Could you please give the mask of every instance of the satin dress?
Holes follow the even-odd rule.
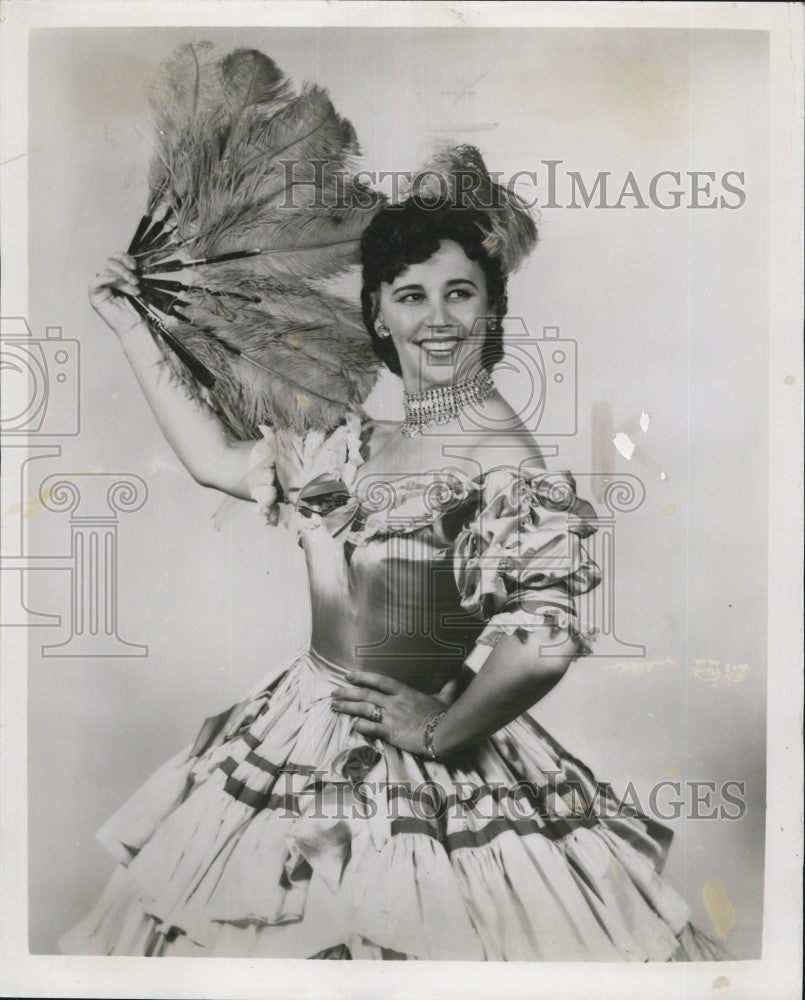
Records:
[[[689,907],[661,877],[671,832],[626,808],[527,714],[448,760],[434,761],[353,732],[354,718],[330,711],[330,696],[351,668],[403,674],[431,693],[469,665],[476,668],[499,639],[538,628],[547,641],[572,631],[583,654],[594,640],[579,610],[600,576],[583,543],[596,526],[593,507],[577,497],[572,475],[501,467],[471,479],[456,470],[365,484],[361,495],[349,485],[359,464],[353,427],[342,428],[319,449],[292,516],[308,564],[313,626],[309,647],[279,666],[240,703],[204,723],[195,742],[164,764],[100,831],[99,838],[120,864],[94,910],[59,942],[63,951],[73,954],[447,960],[658,961],[718,958],[718,947],[689,923]],[[257,475],[253,493],[265,499],[266,482]]]

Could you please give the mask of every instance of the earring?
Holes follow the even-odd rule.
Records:
[[[375,328],[378,336],[382,338],[386,338],[390,336],[391,332],[389,328],[383,321],[380,321],[375,324]]]

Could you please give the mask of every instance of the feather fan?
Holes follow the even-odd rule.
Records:
[[[210,404],[240,439],[260,437],[258,425],[329,430],[368,395],[380,369],[357,308],[322,289],[321,283],[357,263],[360,237],[383,198],[352,179],[359,147],[351,124],[336,113],[324,89],[310,85],[298,93],[272,60],[256,50],[237,50],[219,59],[210,42],[182,45],[166,63],[151,95],[156,121],[156,147],[150,167],[148,206],[128,250],[138,260],[142,293],[133,302],[163,346],[172,371],[192,393]]]

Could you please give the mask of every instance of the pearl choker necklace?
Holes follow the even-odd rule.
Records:
[[[403,402],[405,417],[401,425],[401,432],[405,437],[412,438],[425,429],[444,424],[456,417],[469,405],[483,402],[495,392],[496,388],[488,371],[484,367],[466,381],[433,387],[418,393],[403,392]]]

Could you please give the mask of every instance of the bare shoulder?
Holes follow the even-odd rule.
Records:
[[[468,434],[466,456],[485,473],[502,466],[515,468],[526,467],[531,471],[545,468],[545,461],[538,443],[529,429],[505,399],[497,395],[489,401],[485,414],[489,421],[489,429],[480,428]]]
[[[513,433],[503,433],[488,435],[479,435],[469,451],[465,452],[466,456],[483,473],[503,467],[515,469],[526,469],[530,472],[545,469],[546,465],[541,450],[535,440],[524,432],[523,436]]]

